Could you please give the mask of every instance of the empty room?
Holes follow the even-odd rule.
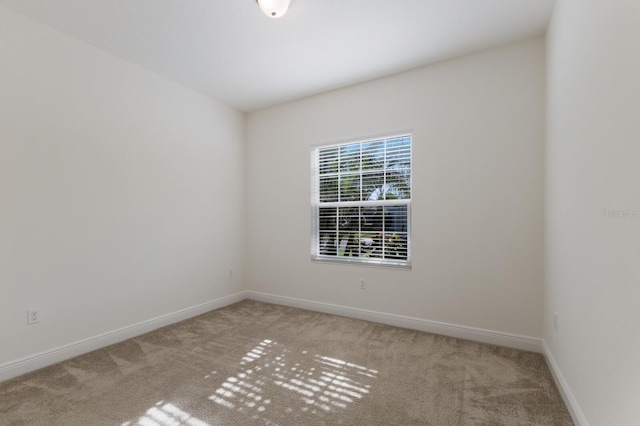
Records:
[[[203,426],[232,425],[541,425],[640,426],[640,1],[631,0],[0,0],[0,426],[34,425]]]

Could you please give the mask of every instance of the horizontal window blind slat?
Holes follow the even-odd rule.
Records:
[[[322,208],[327,207],[363,207],[380,206],[407,205],[411,204],[411,199],[395,199],[391,200],[364,201],[355,201],[333,202],[320,202],[316,204],[318,206]]]

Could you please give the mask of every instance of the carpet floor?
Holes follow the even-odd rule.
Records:
[[[0,384],[0,425],[83,425],[155,426],[288,425],[573,425],[542,355],[310,311],[246,300],[54,365]]]

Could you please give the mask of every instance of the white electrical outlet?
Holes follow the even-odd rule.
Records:
[[[555,331],[558,331],[558,317],[557,313],[554,313],[553,318],[553,326]]]
[[[39,309],[31,308],[29,309],[28,310],[28,318],[27,322],[28,324],[32,324],[40,322],[40,318],[41,318]]]
[[[360,289],[366,289],[366,283],[365,278],[360,278]]]

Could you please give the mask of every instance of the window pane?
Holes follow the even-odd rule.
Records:
[[[384,199],[384,172],[375,172],[363,174],[362,179],[362,199],[372,201],[380,200]]]
[[[318,239],[319,249],[319,254],[324,255],[335,256],[337,253],[337,214],[337,208],[333,207],[334,208],[319,208],[318,213],[318,219],[319,235]]]
[[[330,230],[334,231],[337,230],[337,208],[333,207],[334,208],[327,208],[321,207],[323,208],[319,208],[319,214],[318,212],[319,222],[319,230]]]
[[[338,235],[338,256],[349,257],[359,257],[359,251],[358,232],[347,231],[343,232],[341,231]]]
[[[366,142],[362,144],[362,166],[363,170],[383,170],[385,165],[385,145],[383,140],[377,140],[379,141]]]
[[[385,258],[389,259],[406,260],[408,255],[407,234],[399,233],[385,233],[384,250]]]
[[[389,200],[398,199],[407,199],[411,198],[410,187],[411,189],[410,175],[407,171],[401,170],[403,171],[391,172],[387,175],[385,190],[385,198]]]
[[[361,178],[360,174],[347,174],[345,175],[341,175],[340,184],[340,197],[339,201],[360,201],[361,197],[361,184],[360,180]]]
[[[338,147],[329,148],[320,150],[319,155],[319,171],[320,175],[338,172],[338,157],[339,151]]]
[[[361,257],[368,258],[382,258],[382,233],[376,233],[362,232],[360,239],[360,253]]]
[[[319,254],[329,256],[337,256],[337,238],[336,240],[337,233],[329,231],[320,231],[319,236]]]
[[[407,259],[408,251],[407,231],[408,229],[408,214],[407,206],[390,206],[384,208],[384,226],[385,230],[383,246],[384,245],[385,258],[398,259]]]
[[[350,144],[340,147],[340,173],[360,171],[360,144]]]
[[[408,210],[406,205],[400,205],[398,206],[392,206],[384,207],[384,227],[385,231],[390,232],[401,232],[406,233],[408,230]]]
[[[338,226],[339,231],[357,231],[359,228],[360,215],[359,214],[359,207],[344,207],[337,210],[339,211],[338,218],[339,221]]]
[[[400,168],[409,168],[411,165],[411,149],[410,138],[406,137],[396,138],[388,140],[387,145],[387,153],[386,157],[387,161],[386,167],[391,169]]]
[[[333,202],[338,201],[338,186],[339,178],[336,176],[329,177],[320,177],[319,182],[319,198],[320,202]]]
[[[361,208],[362,219],[361,222],[361,229],[363,232],[379,234],[383,231],[383,207],[365,207]]]

